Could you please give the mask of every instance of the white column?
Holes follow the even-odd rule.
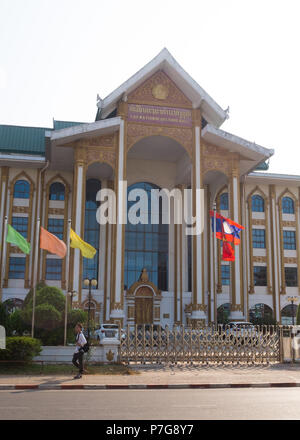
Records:
[[[235,269],[234,274],[235,298],[230,315],[230,319],[239,320],[244,320],[244,315],[242,310],[233,310],[241,307],[242,309],[241,296],[241,287],[242,289],[241,283],[240,262],[241,254],[239,245],[234,246],[235,258],[234,267]],[[232,221],[233,219],[236,223],[240,223],[239,212],[239,190],[238,186],[239,184],[239,180],[237,176],[233,174],[231,183],[232,185],[232,194],[233,206],[231,210],[233,216]]]
[[[273,255],[274,264],[272,268],[274,271],[274,280],[275,284],[273,285],[274,293],[276,301],[276,310],[274,310],[275,317],[277,322],[280,322],[280,290],[279,288],[280,284],[280,280],[279,278],[281,273],[280,269],[279,254],[278,249],[280,249],[279,242],[280,242],[279,233],[280,227],[279,229],[279,224],[278,213],[276,209],[276,194],[274,186],[271,191],[271,215],[273,220],[271,224],[273,228],[272,234],[274,242],[273,249],[274,254]]]
[[[202,280],[203,276],[202,269],[202,261],[203,257],[202,252],[202,237],[203,233],[200,226],[201,219],[204,214],[203,198],[200,194],[201,186],[201,165],[200,142],[200,126],[195,126],[195,150],[194,159],[195,161],[193,169],[193,181],[194,185],[193,192],[193,203],[196,202],[193,211],[193,215],[196,215],[197,227],[199,234],[192,236],[193,244],[193,263],[194,261],[194,252],[196,252],[196,260],[194,269],[193,270],[193,303],[192,310],[193,308],[191,319],[200,320],[206,319],[205,312],[205,305],[203,301],[203,291]]]
[[[99,289],[103,291],[104,289],[104,285],[106,266],[107,265],[105,251],[106,251],[106,247],[107,233],[108,225],[107,223],[104,225],[99,225],[100,230],[99,237],[99,268],[98,272],[99,274],[98,278],[98,283]],[[101,189],[107,188],[107,182],[108,181],[104,180],[101,183]]]
[[[82,195],[83,187],[83,165],[79,163],[77,170],[77,184],[76,201],[75,224],[75,232],[81,237],[81,220],[82,210],[85,208],[82,206],[83,198],[83,193]],[[74,262],[73,289],[77,292],[79,292],[79,286],[80,264],[80,249],[74,249]]]
[[[122,285],[122,275],[123,267],[122,263],[123,243],[123,225],[126,219],[126,214],[125,210],[126,206],[125,201],[125,197],[127,197],[127,187],[124,181],[124,159],[125,161],[124,152],[124,122],[122,119],[120,124],[119,139],[118,168],[118,183],[117,206],[116,242],[115,243],[116,248],[115,257],[115,271],[114,275],[115,279],[115,283],[114,300],[112,305],[113,309],[111,310],[110,317],[114,319],[120,319],[124,318],[124,313],[122,303],[122,297],[124,289]]]

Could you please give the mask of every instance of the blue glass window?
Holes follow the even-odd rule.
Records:
[[[222,285],[230,285],[230,265],[221,265],[221,275]]]
[[[253,248],[266,248],[265,234],[265,230],[263,229],[252,229],[252,236]]]
[[[254,285],[257,286],[267,286],[267,267],[265,266],[255,266],[253,267],[254,279]]]
[[[62,276],[62,259],[47,258],[46,261],[46,274],[45,278],[48,280],[61,280]]]
[[[29,198],[30,194],[30,183],[24,180],[19,180],[15,183],[14,188],[14,198],[30,199]]]
[[[97,221],[96,216],[96,212],[99,206],[99,202],[96,201],[96,196],[97,192],[101,189],[101,182],[96,179],[89,179],[86,183],[86,191],[85,214],[85,219],[84,240],[91,245],[97,250],[95,257],[92,259],[83,258],[83,279],[94,279],[98,280],[99,252],[100,225]]]
[[[289,197],[284,197],[282,200],[282,212],[285,213],[290,214],[294,214],[294,201]]]
[[[63,201],[65,198],[65,186],[61,183],[59,182],[55,182],[51,184],[49,194],[49,200],[56,200]]]
[[[148,200],[148,224],[140,224],[134,225],[128,222],[125,226],[125,256],[124,279],[125,288],[128,288],[139,279],[142,269],[146,268],[148,273],[149,279],[162,290],[168,290],[168,224],[162,224],[162,204],[160,198],[159,217],[159,224],[151,224],[151,189],[159,189],[156,185],[144,182],[135,184],[128,188],[128,192],[134,189],[142,189],[147,192]],[[128,211],[133,204],[137,201],[128,201]],[[143,215],[143,212],[138,215]]]
[[[48,220],[48,231],[56,236],[60,239],[62,240],[63,239],[64,229],[64,219],[60,219],[50,218]]]
[[[228,210],[229,208],[228,193],[223,193],[222,195],[221,193],[220,200],[220,210]]]
[[[297,268],[295,267],[285,267],[285,278],[286,286],[289,287],[297,287],[298,283]]]
[[[27,238],[28,230],[28,217],[17,217],[13,216],[12,219],[12,227],[18,231],[23,237]]]
[[[283,230],[283,245],[284,249],[296,250],[296,236],[295,231],[291,231]]]
[[[8,274],[9,279],[24,279],[25,277],[26,258],[24,257],[10,257],[9,262],[9,276]]]
[[[252,211],[255,212],[264,212],[264,200],[261,196],[257,195],[253,195],[252,198]]]

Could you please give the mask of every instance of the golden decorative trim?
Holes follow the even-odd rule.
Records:
[[[64,215],[65,213],[65,212],[64,208],[48,208],[48,215]]]
[[[287,264],[297,264],[298,262],[298,258],[296,257],[284,257],[284,263]]]
[[[13,206],[12,211],[14,213],[24,213],[29,214],[29,207],[27,206]]]
[[[127,123],[127,154],[134,144],[135,144],[142,139],[152,136],[162,136],[170,138],[178,142],[182,146],[184,147],[190,158],[192,157],[193,133],[192,135],[193,130],[190,128],[168,127],[157,126],[153,125],[145,125],[138,123]]]
[[[253,256],[252,261],[254,263],[267,263],[267,257],[265,256]]]
[[[266,226],[266,219],[258,219],[252,218],[252,225],[255,226]]]
[[[35,184],[32,179],[27,173],[23,171],[16,175],[9,185],[10,195],[10,202],[8,219],[8,223],[11,224],[12,220],[13,212],[14,204],[13,206],[14,198],[14,186],[17,181],[22,179],[28,181],[30,186],[29,203],[28,207],[26,207],[28,210],[28,221],[27,240],[30,244],[31,240],[32,210],[33,200],[33,196],[35,189]],[[9,261],[9,257],[11,252],[9,243],[7,243],[7,253],[5,270],[4,287],[8,288]],[[26,262],[25,267],[25,271],[24,288],[29,288],[29,275],[30,255],[25,255]]]
[[[67,240],[68,214],[70,186],[66,179],[60,174],[55,174],[47,183],[45,188],[46,194],[46,200],[45,215],[43,225],[48,230],[49,215],[60,215],[64,217],[63,241],[66,242]],[[50,202],[50,189],[51,185],[56,182],[63,183],[65,190],[65,194],[63,203],[65,208],[53,208],[49,207]],[[66,262],[63,258],[62,263],[61,287],[64,291],[65,289],[70,286],[66,286]],[[45,282],[46,278],[46,259],[48,252],[43,250],[42,253],[42,278]],[[69,285],[71,284],[69,281]]]
[[[298,201],[293,193],[287,188],[280,194],[278,200],[279,222],[280,244],[280,261],[281,281],[280,294],[286,294],[285,270],[284,265],[284,255],[283,232],[283,226],[284,228],[283,222],[282,203],[282,199],[287,195],[292,198],[294,204],[296,223],[296,243],[299,244],[299,238],[298,215]],[[298,259],[300,259],[299,246],[297,246]],[[300,261],[298,264],[298,272],[300,267]],[[300,287],[298,287],[298,288],[300,292]],[[300,283],[297,284],[300,286]]]
[[[192,310],[195,311],[202,311],[207,312],[207,305],[203,304],[192,304]]]
[[[254,280],[253,263],[258,262],[256,263],[262,262],[267,263],[267,285],[268,293],[272,294],[271,274],[270,265],[269,237],[269,217],[268,213],[269,201],[267,196],[257,185],[249,194],[247,198],[248,211],[249,245],[249,257],[250,273],[249,288],[248,293],[255,293]],[[254,225],[265,226],[266,257],[259,257],[253,256],[253,251],[252,230]],[[252,207],[252,196],[256,195],[256,194],[261,196],[264,201],[264,219],[257,219],[253,218]]]
[[[285,227],[296,227],[297,223],[296,221],[282,221],[282,226]]]
[[[151,105],[180,107],[185,108],[191,108],[191,102],[168,76],[164,71],[159,70],[128,95],[128,103],[135,103]]]

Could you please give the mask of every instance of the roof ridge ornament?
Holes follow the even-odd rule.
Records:
[[[230,107],[229,106],[225,109],[226,119],[229,119]]]

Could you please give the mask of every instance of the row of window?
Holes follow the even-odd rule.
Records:
[[[28,181],[24,180],[19,180],[15,183],[14,188],[14,198],[29,199],[30,195],[30,184]],[[49,200],[58,200],[63,201],[65,198],[65,186],[60,182],[55,182],[51,184],[49,191]]]
[[[265,205],[263,197],[262,197],[258,195],[253,195],[251,199],[251,202],[252,212],[264,212],[265,210]],[[282,202],[282,212],[286,214],[294,214],[295,212],[294,202],[292,198],[288,197],[283,197]],[[229,208],[229,204],[228,193],[223,193],[220,197],[220,209],[223,210],[228,210]]]
[[[267,286],[267,266],[253,266],[254,284],[256,286]],[[294,287],[298,286],[298,276],[296,267],[285,267],[285,282],[287,287]],[[230,285],[230,265],[221,265],[221,275],[222,285]]]
[[[26,261],[25,257],[11,257],[9,264],[9,279],[24,279],[25,275],[25,269]],[[46,274],[45,278],[48,280],[61,280],[62,276],[62,260],[60,259],[50,258],[52,259],[46,259]],[[267,266],[253,266],[254,284],[256,286],[267,286]],[[285,267],[285,282],[287,287],[296,287],[298,284],[298,275],[296,267]],[[221,265],[221,275],[222,285],[230,285],[230,265]],[[167,275],[166,269],[150,274],[156,279],[156,283],[162,282],[166,282],[166,280],[158,280],[158,277],[166,277]],[[135,273],[133,278],[136,279],[141,274]],[[149,261],[149,266],[155,267],[158,264],[153,265]],[[132,271],[127,267],[128,273],[134,272],[134,268]],[[165,267],[164,261],[159,264]]]
[[[26,257],[10,257],[9,262],[9,279],[24,279],[25,277]],[[46,280],[62,280],[62,259],[46,259]]]
[[[253,248],[266,248],[266,242],[265,229],[257,229],[253,228],[252,231],[252,242]],[[283,245],[284,249],[291,250],[296,250],[296,233],[295,231],[283,230]]]

